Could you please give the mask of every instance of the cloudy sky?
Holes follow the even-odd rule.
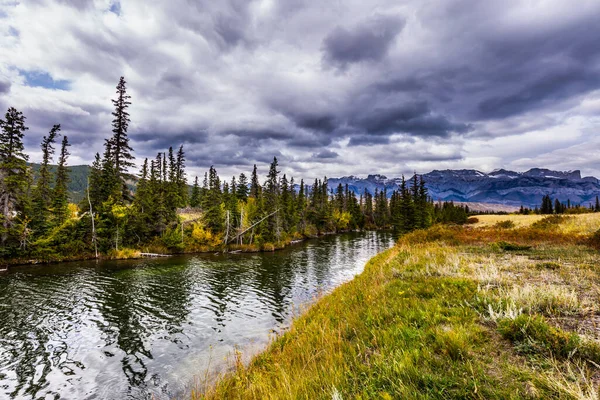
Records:
[[[55,123],[60,123],[73,144],[71,164],[89,163],[110,133],[111,103],[118,78],[125,75],[132,98],[130,137],[138,160],[184,143],[191,176],[214,165],[223,176],[250,170],[255,162],[263,172],[274,155],[278,157],[282,170],[297,177],[385,174],[389,176],[449,168],[474,168],[486,171],[501,167],[522,170],[538,166],[564,170],[581,169],[585,175],[600,174],[600,0],[438,0],[360,0],[334,1],[312,0],[166,0],[0,0],[0,106],[3,113],[11,105],[23,111],[30,127],[25,144],[33,160],[39,159],[39,140]]]

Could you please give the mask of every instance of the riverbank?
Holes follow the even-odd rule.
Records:
[[[276,243],[266,243],[260,246],[253,244],[230,244],[226,246],[221,244],[217,245],[196,246],[189,250],[184,250],[176,252],[171,252],[164,246],[155,243],[144,246],[140,249],[132,248],[124,248],[117,250],[113,249],[106,253],[100,253],[97,258],[94,253],[86,253],[77,255],[61,256],[56,256],[44,259],[34,259],[26,258],[18,259],[0,260],[0,272],[7,272],[10,267],[43,264],[52,264],[65,262],[95,260],[121,260],[142,259],[147,257],[143,254],[153,253],[162,256],[191,255],[195,254],[224,253],[247,253],[270,252],[282,250],[292,245],[297,244],[312,239],[317,239],[328,236],[353,232],[361,232],[358,230],[345,230],[337,232],[324,232],[309,236],[301,236],[299,235],[284,241]]]
[[[524,222],[520,216],[505,216],[502,220],[475,228],[439,226],[405,235],[395,247],[378,255],[368,262],[363,273],[323,298],[247,366],[238,363],[235,370],[204,391],[198,390],[191,394],[193,399],[242,398],[551,398],[597,399],[600,379],[600,301],[600,263],[598,230],[600,222],[594,215],[568,217],[550,217]]]

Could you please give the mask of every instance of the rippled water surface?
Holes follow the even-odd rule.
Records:
[[[214,372],[224,366],[224,360],[236,346],[248,355],[267,343],[271,332],[284,329],[299,306],[361,272],[366,261],[375,254],[392,245],[392,236],[387,233],[369,232],[334,236],[306,242],[275,253],[218,255],[196,255],[163,259],[109,262],[85,262],[14,268],[0,277],[0,398],[15,399],[123,399],[168,398],[184,396],[195,382],[202,382],[206,371]]]

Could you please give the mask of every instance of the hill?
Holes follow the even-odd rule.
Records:
[[[90,167],[87,165],[77,165],[75,166],[69,166],[70,181],[68,185],[68,189],[70,201],[74,203],[77,203],[83,199],[87,185],[87,179]],[[33,163],[29,164],[34,174],[34,179],[36,178],[41,164]],[[56,168],[55,164],[50,166],[52,174],[56,173]]]

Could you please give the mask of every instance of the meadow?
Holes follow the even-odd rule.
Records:
[[[394,247],[370,260],[363,273],[319,300],[304,314],[294,321],[289,331],[274,339],[270,346],[246,365],[238,353],[232,358],[232,370],[208,385],[200,385],[192,394],[193,399],[281,399],[285,398],[318,399],[382,398],[423,399],[471,398],[476,399],[598,399],[600,379],[600,234],[600,217],[595,213],[567,216],[481,215],[476,223],[463,226],[438,225],[403,236]]]

